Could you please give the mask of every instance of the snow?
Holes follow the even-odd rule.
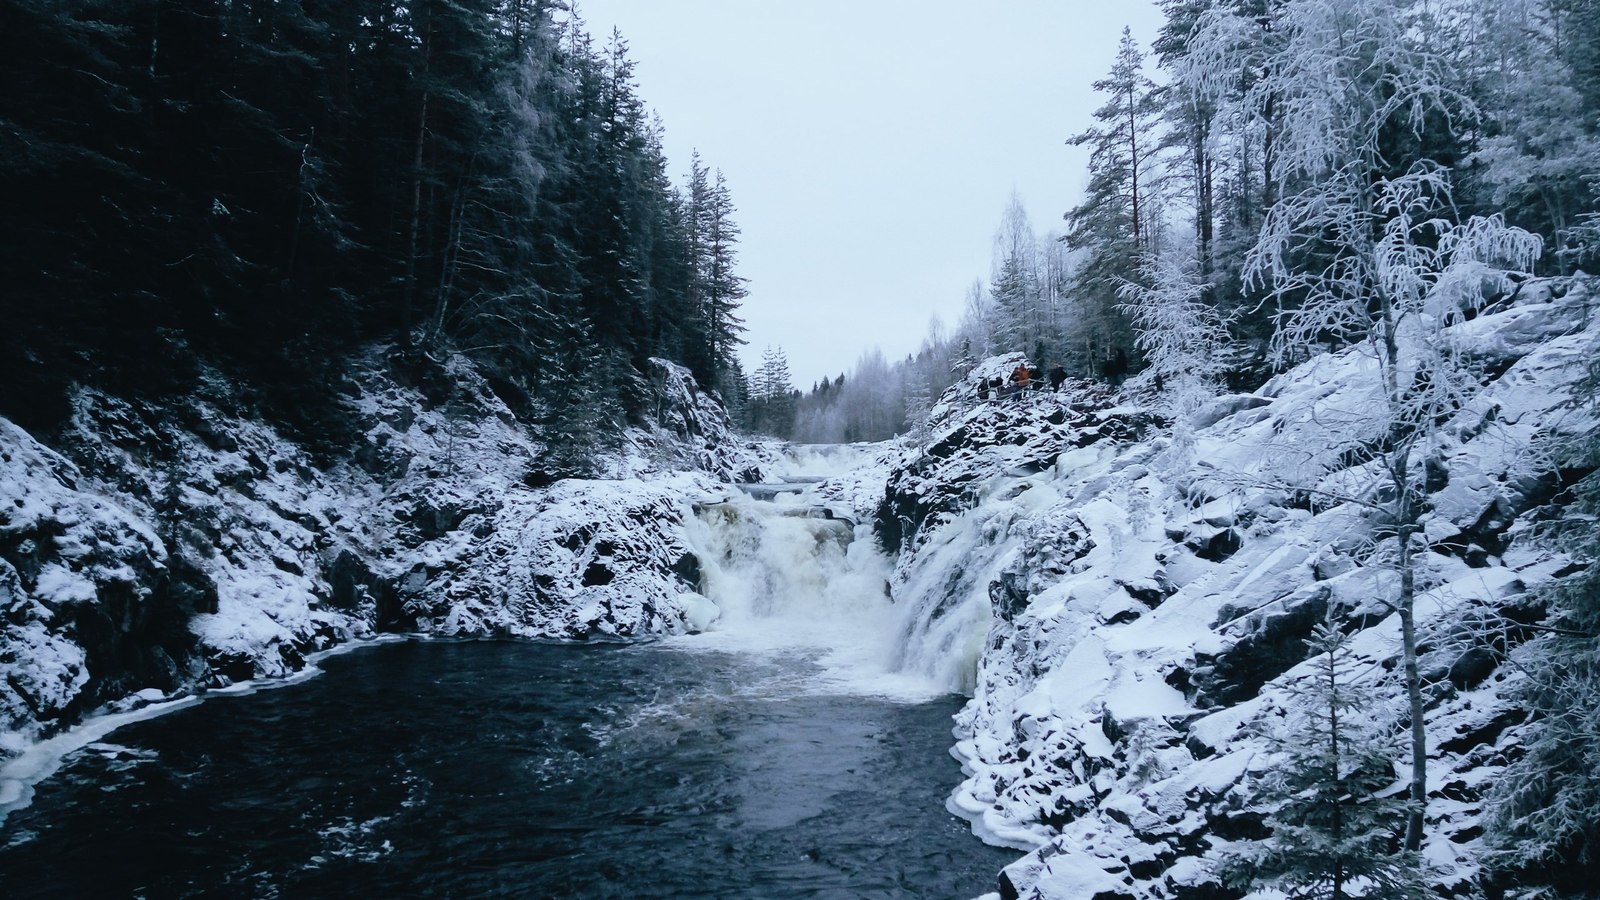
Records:
[[[51,450],[9,421],[0,423],[0,760],[32,759],[88,715],[90,724],[148,699],[308,675],[318,653],[390,631],[576,638],[673,634],[709,628],[716,608],[699,595],[685,533],[693,498],[724,492],[728,480],[757,476],[765,460],[733,437],[721,408],[676,364],[654,360],[657,420],[623,435],[624,452],[608,460],[611,479],[527,486],[545,448],[462,359],[446,363],[466,398],[443,408],[395,378],[380,347],[353,372],[343,389],[361,439],[339,463],[320,462],[270,426],[199,399],[180,409],[84,390],[75,395],[73,420]]]
[[[1266,812],[1251,805],[1250,783],[1274,763],[1263,734],[1282,716],[1292,684],[1310,675],[1303,639],[1333,608],[1354,628],[1349,645],[1379,680],[1398,653],[1392,542],[1384,537],[1372,464],[1343,451],[1376,435],[1374,360],[1359,347],[1314,359],[1251,394],[1219,398],[1189,415],[1192,444],[1179,453],[1163,416],[1101,387],[1071,383],[1060,393],[980,404],[975,379],[1009,372],[1015,357],[987,359],[935,404],[926,441],[838,447],[740,446],[715,404],[672,364],[658,364],[659,422],[630,433],[605,477],[530,487],[543,446],[483,385],[451,416],[371,364],[348,387],[364,438],[350,459],[329,469],[271,428],[198,402],[188,425],[158,435],[146,423],[163,412],[87,391],[62,447],[52,450],[0,419],[0,760],[0,809],[15,808],[64,753],[97,740],[125,716],[151,715],[200,690],[253,690],[265,680],[310,677],[319,654],[391,631],[571,639],[654,638],[677,650],[799,655],[819,672],[804,689],[920,698],[957,690],[971,696],[954,729],[963,778],[947,801],[981,839],[1026,852],[1003,876],[1022,898],[1170,898],[1214,884],[1217,854]],[[1479,792],[1504,763],[1514,671],[1469,666],[1498,620],[1567,563],[1524,537],[1551,484],[1535,439],[1593,429],[1593,412],[1567,402],[1600,343],[1585,290],[1536,290],[1451,328],[1450,340],[1484,364],[1485,384],[1411,463],[1435,473],[1419,538],[1417,611],[1430,687],[1429,859],[1456,880],[1477,872]],[[174,618],[184,624],[151,653],[129,660],[120,636]],[[745,496],[729,482],[759,480],[799,489],[764,502]],[[118,624],[111,642],[91,640],[81,617]]]
[[[1023,898],[1168,897],[1215,882],[1214,853],[1227,843],[1208,823],[1262,815],[1249,807],[1249,781],[1271,764],[1260,735],[1283,708],[1286,687],[1310,674],[1301,640],[1331,606],[1359,626],[1350,644],[1376,679],[1398,655],[1397,576],[1370,501],[1380,500],[1372,465],[1340,456],[1353,443],[1376,438],[1374,359],[1360,347],[1311,360],[1252,394],[1218,399],[1192,415],[1194,453],[1183,460],[1169,453],[1157,421],[1133,406],[1099,397],[1051,398],[1049,406],[967,405],[960,384],[936,406],[934,435],[922,453],[907,449],[896,463],[879,516],[899,522],[895,595],[931,611],[961,611],[963,628],[982,649],[956,736],[965,776],[949,804],[991,843],[1030,850],[1005,876]],[[1430,686],[1430,790],[1428,858],[1455,880],[1476,872],[1478,790],[1505,756],[1479,744],[1501,740],[1511,678],[1498,670],[1484,677],[1454,668],[1499,634],[1491,623],[1562,566],[1559,555],[1523,542],[1516,524],[1549,491],[1536,440],[1591,429],[1593,413],[1570,405],[1566,388],[1580,379],[1600,340],[1583,288],[1563,293],[1527,289],[1526,298],[1453,326],[1448,340],[1486,365],[1486,385],[1445,427],[1430,464],[1444,474],[1428,499],[1416,605]],[[1009,361],[997,357],[980,368],[999,371]]]

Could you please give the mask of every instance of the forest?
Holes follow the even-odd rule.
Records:
[[[390,364],[449,398],[441,363],[450,353],[468,356],[515,411],[539,427],[553,446],[603,447],[639,409],[644,361],[655,356],[681,362],[706,386],[737,384],[743,281],[736,272],[738,230],[727,180],[696,156],[676,182],[660,145],[664,127],[640,99],[626,42],[618,33],[598,44],[560,0],[5,0],[0,15],[0,183],[8,200],[0,225],[0,263],[9,281],[0,298],[0,414],[44,432],[68,417],[68,386],[85,383],[155,400],[197,396],[264,416],[331,454],[347,443],[338,406],[341,372],[374,347],[386,348]]]
[[[1395,214],[1371,205],[1386,202],[1410,224],[1409,247],[1433,252],[1451,243],[1447,226],[1494,221],[1540,238],[1543,252],[1525,268],[1536,274],[1569,274],[1592,264],[1597,248],[1595,176],[1600,166],[1600,5],[1582,0],[1456,0],[1298,3],[1281,0],[1160,0],[1165,22],[1152,46],[1141,47],[1127,31],[1094,89],[1102,100],[1091,123],[1062,123],[1062,140],[1089,153],[1082,198],[1062,213],[1060,228],[1038,235],[1020,198],[1010,197],[996,229],[988,278],[968,285],[961,321],[932,327],[917,352],[897,361],[866,352],[856,372],[782,392],[752,387],[758,404],[774,396],[780,433],[809,441],[878,439],[907,430],[913,412],[955,380],[956,362],[1020,351],[1042,368],[1059,361],[1073,377],[1097,379],[1108,351],[1122,349],[1152,377],[1176,375],[1158,334],[1172,334],[1172,313],[1187,308],[1212,351],[1184,371],[1232,390],[1251,390],[1310,350],[1305,341],[1284,340],[1308,298],[1373,283],[1375,254],[1350,251],[1346,239],[1376,252]],[[1329,323],[1313,341],[1328,350],[1364,337],[1362,331]]]
[[[1361,737],[1340,732],[1341,716],[1364,701],[1340,694],[1339,621],[1321,639],[1329,675],[1299,736],[1332,736],[1320,751],[1308,747],[1283,775],[1272,840],[1237,858],[1231,877],[1239,887],[1298,885],[1290,896],[1350,896],[1357,882],[1385,897],[1429,895],[1418,882],[1428,744],[1413,603],[1417,539],[1435,474],[1421,471],[1448,441],[1439,428],[1492,375],[1444,336],[1539,276],[1582,276],[1600,251],[1600,3],[1569,0],[1162,0],[1165,23],[1152,47],[1140,47],[1126,30],[1105,77],[1092,84],[1102,101],[1092,123],[1063,139],[1089,151],[1084,194],[1053,233],[1036,234],[1019,199],[1012,197],[995,235],[990,280],[969,287],[963,318],[948,332],[936,324],[918,352],[892,364],[870,351],[854,371],[799,391],[785,384],[755,395],[784,433],[808,441],[876,439],[915,430],[931,402],[987,355],[1022,352],[1041,368],[1059,362],[1077,379],[1105,379],[1104,360],[1122,350],[1135,371],[1122,396],[1170,416],[1180,456],[1187,416],[1220,394],[1256,391],[1274,375],[1331,351],[1356,348],[1376,363],[1372,417],[1387,437],[1373,445],[1329,439],[1367,469],[1398,578],[1401,646],[1395,660],[1409,706],[1396,725],[1409,733],[1409,797],[1385,818],[1376,810],[1394,796],[1362,781]],[[1597,570],[1579,566],[1541,594],[1550,614],[1525,668],[1519,701],[1544,724],[1491,790],[1485,823],[1492,885],[1521,885],[1505,897],[1588,896],[1583,877],[1600,859],[1600,668]],[[1560,516],[1529,534],[1590,561],[1600,556],[1595,434],[1523,447],[1563,484]],[[1595,405],[1600,363],[1564,402],[1575,408]]]
[[[349,444],[343,373],[374,355],[445,406],[454,390],[444,361],[465,356],[574,475],[643,410],[648,359],[680,361],[750,430],[808,442],[879,440],[913,430],[937,398],[984,357],[1013,352],[1092,381],[1118,351],[1133,361],[1124,394],[1172,423],[1175,452],[1183,451],[1185,416],[1220,394],[1256,391],[1275,374],[1331,351],[1361,346],[1372,358],[1381,441],[1330,450],[1364,468],[1398,578],[1411,774],[1393,814],[1405,820],[1320,822],[1306,792],[1335,788],[1333,807],[1379,784],[1313,753],[1283,791],[1277,844],[1237,860],[1239,885],[1316,881],[1332,859],[1371,867],[1352,875],[1411,897],[1428,791],[1413,559],[1443,422],[1467,404],[1486,373],[1439,337],[1540,276],[1581,274],[1600,250],[1600,0],[1161,0],[1166,25],[1148,48],[1126,33],[1094,88],[1102,102],[1090,123],[1062,123],[1062,141],[1088,151],[1083,194],[1054,231],[1039,235],[1016,197],[1000,217],[988,279],[970,285],[960,322],[932,327],[917,353],[893,362],[869,350],[852,373],[796,387],[780,347],[744,372],[736,212],[727,178],[698,156],[675,178],[619,32],[598,43],[561,0],[3,0],[0,16],[0,178],[8,206],[0,221],[0,414],[43,436],[70,418],[73,387],[88,384],[182,408],[195,399],[266,420],[326,458]],[[1505,883],[1576,891],[1575,875],[1600,860],[1600,651],[1600,569],[1576,567],[1542,598],[1549,608],[1518,699],[1544,723],[1493,789],[1485,836]],[[1538,449],[1560,479],[1560,516],[1537,534],[1587,561],[1600,557],[1600,443],[1589,437]],[[1336,713],[1354,700],[1340,694],[1340,634],[1323,633],[1329,690],[1310,701]],[[1570,403],[1592,406],[1600,380],[1599,360]]]

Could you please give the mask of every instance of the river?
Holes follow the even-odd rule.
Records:
[[[835,898],[962,898],[993,890],[996,874],[1016,853],[985,846],[944,805],[961,769],[948,752],[961,661],[927,672],[896,671],[912,612],[890,604],[883,590],[889,567],[863,528],[805,517],[802,500],[785,506],[739,499],[703,511],[690,530],[703,566],[703,589],[723,616],[709,633],[638,645],[419,640],[387,643],[323,659],[319,676],[285,686],[220,696],[120,728],[74,751],[0,827],[0,896],[413,896]]]
[[[992,889],[996,872],[1016,854],[984,846],[943,805],[960,769],[946,753],[957,697],[907,701],[806,691],[805,659],[677,650],[667,646],[584,646],[470,641],[393,643],[325,660],[321,676],[293,686],[214,700],[128,726],[74,754],[56,776],[38,785],[33,803],[8,817],[0,857],[0,894],[7,897],[142,896],[413,896],[856,898],[969,897]]]

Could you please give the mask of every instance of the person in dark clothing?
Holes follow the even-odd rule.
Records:
[[[1107,382],[1113,386],[1120,386],[1128,371],[1128,360],[1124,351],[1120,347],[1113,350],[1108,350],[1103,369]]]
[[[989,399],[990,393],[990,387],[989,378],[980,378],[977,387],[977,394],[979,402],[985,402]]]
[[[1037,365],[1029,367],[1030,380],[1029,385],[1032,390],[1042,390],[1044,385],[1043,373]]]
[[[1052,392],[1058,392],[1067,377],[1063,367],[1059,362],[1053,363],[1048,372],[1048,378]]]

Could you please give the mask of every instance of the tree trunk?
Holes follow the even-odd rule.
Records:
[[[1128,113],[1129,125],[1131,200],[1132,226],[1134,245],[1136,249],[1142,248],[1139,185],[1139,163],[1136,110],[1137,97],[1134,84],[1130,81],[1128,88]]]
[[[1213,195],[1214,179],[1213,162],[1207,146],[1210,122],[1206,121],[1204,130],[1197,136],[1196,147],[1198,188],[1196,209],[1199,252],[1200,278],[1208,299],[1210,295],[1210,284],[1214,266],[1214,199]]]
[[[1333,841],[1336,849],[1342,840],[1342,824],[1343,793],[1339,770],[1339,710],[1337,658],[1331,645],[1328,652],[1328,667],[1330,727],[1330,759],[1334,784],[1333,808],[1331,812],[1331,827]],[[1336,851],[1333,861],[1333,880],[1332,887],[1334,900],[1344,900],[1344,856]]]
[[[1420,850],[1424,831],[1427,794],[1427,754],[1423,699],[1421,691],[1414,612],[1414,567],[1409,542],[1414,527],[1403,519],[1397,535],[1400,541],[1399,561],[1401,581],[1399,611],[1402,633],[1405,683],[1410,707],[1412,752],[1412,772],[1409,796],[1410,801],[1404,847],[1409,851]],[[1414,515],[1409,489],[1402,488],[1402,515]],[[1397,469],[1397,480],[1407,474],[1403,461]]]
[[[412,330],[416,291],[424,168],[424,152],[426,141],[428,111],[430,95],[425,86],[421,97],[413,160],[413,186],[409,228],[409,245],[407,254],[405,286],[402,302],[400,328],[402,345],[409,347],[412,342]],[[422,77],[427,75],[431,49],[431,27],[424,33],[422,47]]]
[[[1423,838],[1427,792],[1427,747],[1414,612],[1415,586],[1415,566],[1409,539],[1416,531],[1420,508],[1409,475],[1409,457],[1417,436],[1395,434],[1395,447],[1390,450],[1390,472],[1392,485],[1396,492],[1396,537],[1398,542],[1397,565],[1400,577],[1400,592],[1397,603],[1401,626],[1405,686],[1410,708],[1412,772],[1409,793],[1409,809],[1404,846],[1407,851],[1419,851]],[[1396,315],[1387,297],[1381,299],[1382,360],[1385,388],[1394,428],[1406,427],[1398,375],[1399,352]]]

